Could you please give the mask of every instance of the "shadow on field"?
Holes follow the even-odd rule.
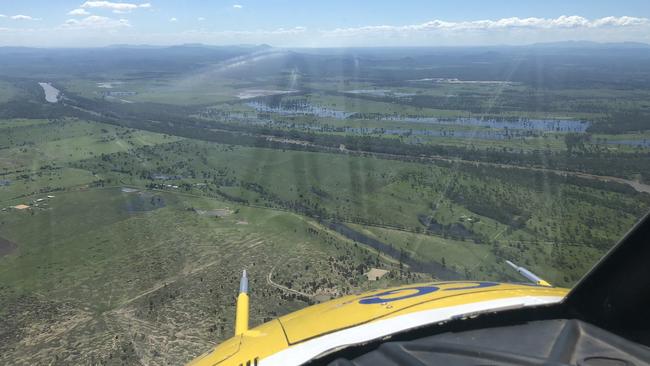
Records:
[[[142,212],[153,211],[165,207],[166,203],[163,197],[144,192],[140,192],[136,194],[129,194],[126,200],[125,204],[125,208],[128,213],[137,213]]]
[[[15,243],[1,237],[0,238],[0,257],[10,254],[15,250],[17,249],[17,245]]]

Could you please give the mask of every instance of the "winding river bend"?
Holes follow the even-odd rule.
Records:
[[[343,223],[337,222],[322,222],[331,229],[354,241],[364,244],[371,247],[396,260],[400,260],[405,264],[410,267],[412,271],[430,273],[442,280],[458,280],[464,278],[460,274],[450,269],[435,261],[430,261],[424,262],[407,255],[402,257],[399,250],[385,243],[365,235],[351,228]]]

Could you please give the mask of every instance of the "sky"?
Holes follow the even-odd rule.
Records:
[[[0,46],[69,47],[98,47],[116,44],[138,44],[167,45],[193,43],[216,45],[243,44],[268,44],[278,47],[333,47],[424,46],[513,45],[574,40],[604,42],[650,42],[650,0],[624,0],[612,1],[590,0],[407,0],[394,1],[374,0],[232,0],[145,0],[139,1],[19,0],[0,0]]]

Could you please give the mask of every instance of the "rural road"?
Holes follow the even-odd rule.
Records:
[[[518,165],[497,163],[446,157],[437,155],[425,156],[414,156],[375,152],[371,152],[351,150],[345,148],[334,148],[327,146],[315,144],[307,141],[287,139],[281,139],[266,135],[261,135],[267,138],[267,140],[291,144],[321,148],[335,153],[358,154],[375,156],[379,158],[397,159],[400,160],[406,157],[416,158],[422,161],[442,161],[452,163],[458,163],[488,166],[499,168],[509,168],[547,173],[551,173],[562,176],[571,176],[588,179],[610,182],[616,182],[630,186],[639,192],[650,193],[650,185],[635,181],[618,177],[596,175],[577,171],[570,171]]]
[[[433,156],[422,156],[418,158],[422,161],[442,161],[452,163],[458,163],[476,165],[489,166],[499,168],[506,168],[525,170],[546,173],[550,173],[562,176],[570,176],[587,179],[597,180],[607,182],[615,182],[628,185],[640,192],[650,193],[650,185],[635,181],[618,177],[596,175],[577,171],[570,171],[528,166],[509,164],[505,164],[463,159],[431,155]],[[365,153],[379,157],[398,158],[403,158],[407,155],[402,155],[383,153]]]
[[[310,298],[314,296],[300,291],[294,290],[282,285],[275,283],[272,279],[272,274],[275,268],[275,266],[274,266],[269,273],[267,277],[267,283],[271,286],[287,292],[305,296]]]
[[[628,185],[635,189],[636,191],[641,192],[650,193],[650,185],[635,181],[617,177],[596,175],[592,174],[574,171],[568,171],[551,169],[534,167],[530,167],[515,165],[473,161],[465,160],[456,160],[454,161],[470,164],[478,164],[502,168],[510,168],[556,174],[562,176],[572,176],[580,178],[591,179],[595,180],[615,182]],[[441,157],[437,158],[432,158],[440,160],[446,158]],[[455,160],[448,160],[453,161]]]

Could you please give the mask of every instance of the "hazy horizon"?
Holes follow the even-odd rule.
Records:
[[[398,45],[376,46],[277,46],[271,44],[263,43],[256,44],[252,43],[227,43],[223,44],[193,43],[150,44],[142,43],[120,43],[92,46],[30,46],[0,45],[0,48],[52,49],[95,49],[118,48],[152,48],[193,47],[220,48],[237,47],[248,48],[267,47],[272,49],[285,50],[352,49],[419,49],[452,48],[510,48],[544,46],[568,46],[572,45],[597,47],[602,46],[637,46],[650,47],[650,42],[625,41],[617,42],[602,42],[582,40],[567,40],[565,41],[528,43],[522,44],[478,44],[456,45],[443,45],[397,46]]]

